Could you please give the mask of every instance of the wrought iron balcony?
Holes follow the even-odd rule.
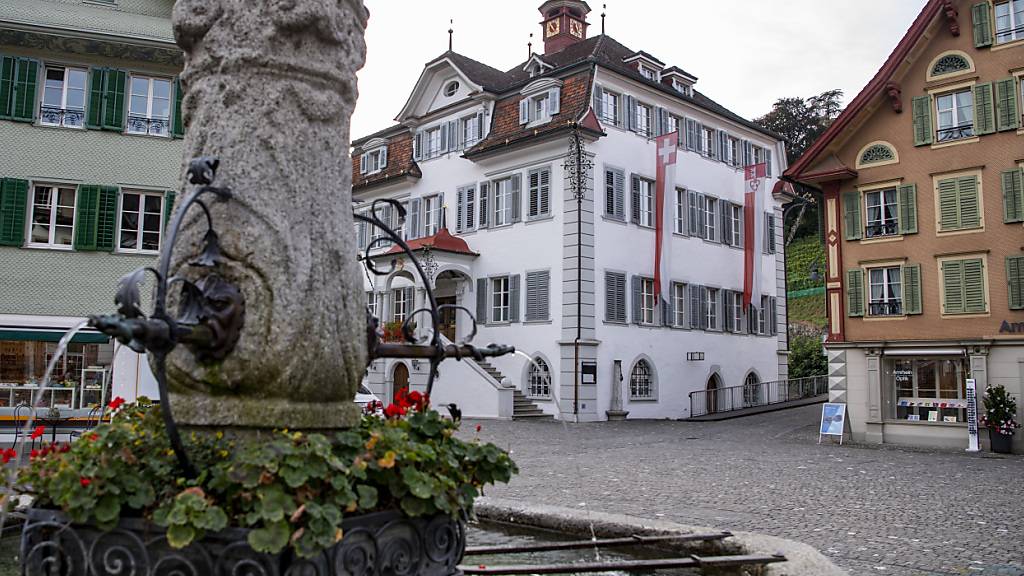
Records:
[[[869,316],[898,316],[902,315],[902,302],[898,300],[891,300],[886,302],[873,302],[869,303]]]
[[[82,127],[84,124],[85,114],[85,110],[63,109],[58,107],[43,105],[40,109],[40,123],[46,125],[73,127]]]
[[[127,123],[127,131],[132,134],[140,134],[160,136],[167,136],[169,133],[169,119],[163,118],[148,118],[144,116],[134,115],[129,115]]]
[[[969,123],[947,128],[939,129],[937,132],[937,141],[942,142],[949,141],[973,137],[975,135],[973,124]]]
[[[886,222],[884,223],[868,224],[866,227],[866,236],[869,238],[897,235],[898,231],[898,226],[896,222]]]

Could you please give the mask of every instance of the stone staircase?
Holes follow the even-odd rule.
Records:
[[[544,413],[543,410],[534,403],[518,389],[514,390],[513,403],[513,419],[553,419],[553,416]],[[485,360],[475,361],[481,367],[493,378],[498,382],[502,382],[505,377],[499,370]]]

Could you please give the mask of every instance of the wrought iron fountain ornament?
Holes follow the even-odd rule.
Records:
[[[201,157],[190,161],[186,179],[193,187],[171,219],[166,243],[161,247],[158,268],[143,267],[121,278],[115,300],[117,314],[90,316],[90,324],[134,351],[152,355],[160,398],[168,398],[166,359],[169,353],[180,344],[187,346],[199,362],[206,364],[221,361],[231,353],[238,341],[245,323],[246,306],[244,296],[237,286],[218,275],[217,270],[222,262],[219,238],[204,196],[212,196],[215,202],[229,201],[233,194],[228,188],[213,186],[219,164],[217,158]],[[514,353],[514,347],[492,344],[481,349],[467,343],[476,335],[476,320],[466,307],[454,305],[438,306],[433,293],[432,278],[403,239],[377,216],[381,203],[390,204],[399,215],[400,223],[405,219],[405,209],[395,200],[378,200],[373,203],[370,216],[355,214],[356,218],[380,229],[384,235],[373,239],[365,249],[366,254],[389,241],[398,245],[413,264],[423,283],[428,305],[408,314],[401,328],[405,343],[383,343],[379,320],[367,310],[367,364],[378,358],[428,359],[430,367],[426,391],[431,394],[439,363],[445,359],[469,357],[479,359]],[[188,265],[209,271],[195,282],[170,273],[171,255],[186,215],[193,206],[200,206],[206,217],[207,229],[200,254]],[[440,337],[440,309],[453,308],[464,311],[471,320],[471,331],[467,338],[455,344],[445,344]],[[161,409],[171,445],[185,474],[193,478],[196,472],[184,448],[169,401]],[[147,317],[141,308],[140,287],[148,270],[156,277],[156,293],[153,313]],[[429,315],[431,331],[429,335],[417,339],[413,318],[423,314]],[[177,315],[169,313],[167,300],[170,288],[177,284],[182,285]],[[363,257],[367,270],[377,275],[391,274],[397,260],[391,260],[391,268],[384,270],[377,267],[372,258]]]

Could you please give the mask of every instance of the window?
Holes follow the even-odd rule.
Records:
[[[510,322],[510,300],[509,279],[508,275],[491,279],[491,318],[493,322]]]
[[[119,249],[123,252],[155,252],[159,250],[163,218],[163,194],[159,194],[135,192],[121,192],[121,204],[119,238]]]
[[[987,298],[987,286],[984,260],[979,257],[969,259],[943,260],[940,265],[943,294],[943,314],[971,314],[984,313],[988,311]]]
[[[716,146],[715,138],[716,130],[706,127],[702,127],[700,135],[701,143],[700,143],[702,154],[710,158],[715,158],[716,156],[715,150]]]
[[[895,235],[898,233],[897,208],[897,188],[892,188],[868,192],[864,194],[867,213],[867,219],[865,232],[866,238]]]
[[[636,113],[635,124],[637,133],[643,136],[650,136],[652,132],[651,126],[652,110],[650,106],[638,103],[636,107]]]
[[[482,122],[483,114],[478,114],[461,119],[462,129],[462,140],[464,148],[468,148],[476,144],[481,139]]]
[[[423,233],[425,237],[433,236],[437,233],[441,226],[442,214],[442,197],[439,195],[425,197],[422,199],[423,219]]]
[[[887,144],[878,143],[867,146],[858,158],[857,163],[858,167],[876,164],[887,164],[897,162],[897,157],[894,148]]]
[[[1015,40],[1024,39],[1024,0],[1012,0],[1012,1],[996,3],[995,6],[996,28],[996,43],[1005,43]]]
[[[132,76],[130,80],[130,93],[127,132],[131,134],[141,134],[161,136],[168,136],[171,98],[171,81],[166,79],[154,78],[142,76]]]
[[[962,71],[968,71],[972,68],[970,63],[964,55],[958,54],[948,54],[936,60],[929,73],[929,76],[932,77],[955,73]]]
[[[757,333],[763,335],[768,334],[768,320],[769,318],[768,313],[770,306],[769,296],[762,296],[757,316],[758,328]]]
[[[702,300],[701,305],[702,311],[704,315],[703,322],[703,328],[707,330],[718,330],[718,301],[719,289],[705,287],[701,296]]]
[[[626,285],[625,274],[620,272],[605,272],[605,286],[606,322],[626,323]]]
[[[373,174],[379,172],[385,168],[387,164],[387,147],[386,146],[362,154],[361,161],[360,172],[363,174]]]
[[[444,94],[446,97],[450,97],[454,96],[457,92],[460,86],[459,82],[454,80],[447,83],[444,89]]]
[[[619,124],[619,95],[605,90],[601,94],[602,121],[603,120],[611,124]]]
[[[749,373],[744,380],[743,389],[743,400],[745,408],[759,405],[761,397],[761,384],[758,376],[754,373]]]
[[[546,168],[529,171],[528,177],[529,195],[528,218],[537,218],[550,215],[550,170]]]
[[[375,317],[378,317],[378,310],[376,293],[371,291],[366,293],[367,302],[367,308],[370,314]]]
[[[623,171],[616,169],[606,169],[605,174],[605,213],[608,217],[620,220],[624,220],[624,175]]]
[[[703,203],[704,221],[704,231],[703,238],[714,241],[716,238],[716,219],[718,199],[705,195],[702,199]]]
[[[630,373],[630,377],[629,381],[630,387],[630,399],[654,399],[654,394],[652,372],[650,366],[646,360],[640,359],[634,365]]]
[[[673,325],[679,327],[688,327],[686,315],[686,311],[688,304],[688,298],[687,285],[682,283],[672,283],[673,312],[674,311]]]
[[[691,92],[690,86],[687,85],[677,80],[673,80],[673,84],[672,85],[675,90],[685,95],[690,96]]]
[[[676,198],[674,232],[678,234],[686,234],[687,214],[687,200],[688,192],[684,189],[676,189]]]
[[[639,68],[639,73],[644,77],[650,80],[654,81],[658,81],[657,77],[658,73],[653,69],[646,66],[640,65]]]
[[[654,283],[653,279],[647,278],[640,278],[640,323],[649,325],[654,324],[655,312],[655,304]]]
[[[40,123],[44,125],[72,127],[80,128],[84,126],[87,73],[85,69],[57,67],[46,67],[45,72],[45,81],[40,109]]]
[[[902,303],[901,267],[897,267],[875,268],[868,270],[870,296],[868,312],[868,316],[899,316],[903,314]]]
[[[529,366],[528,375],[528,388],[530,397],[539,398],[549,398],[551,395],[551,379],[550,370],[546,362],[541,357],[535,357]]]
[[[633,176],[633,205],[632,209],[633,215],[633,222],[645,227],[653,227],[654,223],[654,182],[637,176]]]
[[[692,190],[688,191],[689,197],[688,206],[689,216],[688,229],[691,236],[703,237],[704,232],[701,220],[703,216],[703,205],[702,195]]]
[[[70,247],[73,243],[73,239],[76,193],[75,188],[51,186],[35,186],[30,219],[31,224],[29,244],[37,246],[60,247]]]
[[[950,141],[974,136],[973,118],[974,114],[973,105],[973,93],[971,89],[939,95],[936,99],[936,104],[938,124],[937,138],[938,142]]]
[[[885,386],[890,389],[893,409],[887,416],[901,420],[939,422],[967,422],[966,380],[968,373],[967,361],[960,357],[931,358],[923,357],[885,359]]]
[[[494,217],[493,226],[500,226],[512,223],[513,209],[513,199],[511,178],[506,178],[494,182]]]
[[[440,155],[442,148],[442,127],[438,127],[427,130],[424,135],[424,149],[423,158],[428,159],[436,157]]]
[[[729,137],[729,163],[734,166],[740,166],[742,162],[742,144],[739,138]]]
[[[550,275],[549,271],[543,271],[527,272],[526,277],[526,313],[525,317],[526,321],[545,321],[549,319],[549,307]]]
[[[730,204],[729,207],[730,213],[732,237],[730,242],[732,246],[741,247],[743,246],[743,206],[735,204]]]
[[[677,116],[671,115],[667,115],[667,125],[668,131],[666,132],[670,134],[678,132],[680,124],[680,120]]]
[[[743,292],[728,292],[727,304],[726,308],[727,320],[733,332],[739,333],[743,331]]]
[[[977,176],[971,175],[944,179],[937,182],[937,196],[938,226],[939,232],[976,228],[982,225],[979,194],[979,185]]]
[[[410,298],[411,288],[398,288],[391,291],[392,301],[392,321],[397,322],[404,322],[409,314],[412,303]]]
[[[531,105],[532,109],[531,113],[533,120],[542,120],[548,118],[548,95],[547,93],[537,96],[531,99]]]

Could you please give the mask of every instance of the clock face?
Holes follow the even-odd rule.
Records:
[[[569,30],[572,35],[578,38],[583,38],[583,23],[575,20],[569,20]]]
[[[546,33],[548,37],[554,36],[560,32],[560,22],[558,19],[554,19],[547,22],[546,29]]]

